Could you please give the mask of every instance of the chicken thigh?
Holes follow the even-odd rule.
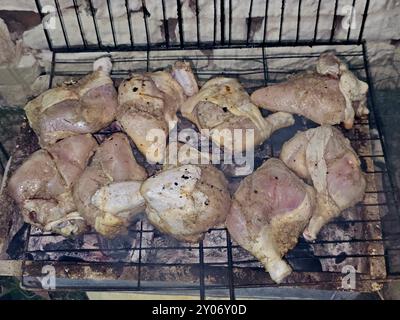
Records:
[[[76,84],[66,85],[48,90],[28,103],[25,107],[25,111],[31,127],[35,132],[39,138],[40,145],[43,147],[53,144],[57,141],[67,137],[75,135],[95,132],[105,127],[114,120],[117,107],[117,94],[112,80],[109,74],[111,70],[111,61],[107,58],[101,58],[94,63],[94,72],[79,80]]]
[[[363,199],[366,186],[366,181],[363,173],[360,167],[360,162],[357,155],[350,145],[350,141],[344,137],[340,131],[331,126],[323,126],[298,133],[283,145],[280,157],[285,164],[297,174],[301,177],[312,182],[317,192],[317,202],[316,209],[304,233],[304,237],[309,240],[314,240],[322,227],[331,220],[339,215],[344,210],[355,205]]]
[[[235,153],[242,152],[260,144],[270,136],[274,131],[294,124],[294,119],[290,114],[281,112],[272,115],[266,118],[263,118],[258,108],[250,100],[249,96],[237,79],[229,78],[217,77],[206,82],[198,93],[187,100],[183,105],[181,109],[182,115],[196,124],[199,129],[208,129],[210,132],[202,131],[208,135],[218,145]],[[246,129],[254,130],[254,141],[247,141],[246,133]],[[241,130],[240,137],[236,136],[235,128]],[[239,141],[243,143],[235,143]]]
[[[273,280],[278,283],[291,273],[291,267],[281,258],[296,245],[299,237],[308,223],[314,209],[315,195],[313,188],[307,185],[285,166],[283,162],[278,159],[269,159],[252,174],[246,177],[240,184],[233,197],[231,209],[226,221],[227,228],[236,242],[251,253],[263,264]]]
[[[42,149],[35,152],[18,168],[11,178],[8,184],[9,193],[15,200],[19,206],[26,222],[41,228],[46,231],[50,231],[67,236],[76,235],[86,230],[86,224],[84,219],[78,212],[72,197],[72,188],[85,168],[98,143],[88,134],[69,137],[53,145],[47,151]]]
[[[361,81],[349,70],[347,66],[332,53],[326,53],[321,55],[317,63],[316,72],[300,74],[285,82],[256,90],[251,96],[251,99],[254,104],[271,111],[282,111],[301,115],[319,124],[338,124],[344,122],[345,128],[350,129],[353,125],[355,115],[360,116],[367,115],[369,112],[366,106],[368,87],[366,83]]]
[[[104,141],[98,148],[95,153],[90,164],[83,173],[74,187],[73,196],[78,210],[92,227],[101,234],[107,237],[113,237],[125,231],[134,216],[144,210],[144,200],[139,193],[139,189],[142,182],[147,176],[145,171],[136,161],[134,157],[127,137],[121,133],[115,133]]]
[[[191,70],[190,65],[184,62],[175,65],[172,73],[165,71],[159,71],[151,73],[139,74],[135,74],[128,80],[123,81],[119,86],[118,93],[119,110],[117,116],[119,122],[123,128],[135,143],[138,149],[145,155],[147,160],[152,163],[161,162],[165,153],[166,139],[170,130],[175,126],[178,120],[176,113],[181,107],[188,95],[193,94],[198,90],[197,83]],[[179,79],[175,80],[174,76]]]
[[[181,241],[196,242],[200,240],[204,237],[204,233],[210,228],[224,222],[230,207],[230,195],[228,191],[228,184],[222,172],[211,165],[207,165],[201,166],[188,164],[169,168],[151,177],[144,182],[141,188],[141,193],[146,201],[146,212],[150,222],[161,231],[170,235]]]

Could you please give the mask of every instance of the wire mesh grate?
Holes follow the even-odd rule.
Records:
[[[273,84],[308,68],[324,50],[335,48],[339,56],[350,64],[350,68],[363,80],[367,81],[371,89],[369,100],[370,118],[357,120],[353,129],[345,132],[360,157],[368,181],[366,196],[363,202],[328,225],[312,245],[301,239],[295,248],[285,256],[295,272],[280,286],[295,286],[333,290],[340,289],[343,265],[353,265],[357,271],[357,291],[372,291],[374,284],[389,280],[400,275],[400,263],[397,258],[400,248],[400,226],[397,193],[391,169],[385,161],[385,146],[382,140],[380,123],[373,100],[373,90],[368,68],[365,43],[359,45],[299,47],[294,52],[283,47],[215,50],[211,53],[193,50],[169,51],[167,55],[159,52],[112,52],[113,67],[112,76],[117,84],[132,71],[151,71],[166,67],[178,59],[190,60],[201,83],[215,75],[223,75],[237,77],[249,92],[261,86]],[[196,291],[202,299],[207,298],[210,292],[217,289],[224,290],[226,296],[234,299],[239,288],[277,286],[264,271],[259,262],[232,241],[224,228],[212,228],[206,235],[205,239],[197,245],[178,242],[155,231],[145,219],[141,219],[130,228],[128,236],[111,241],[102,238],[95,233],[89,233],[75,239],[67,239],[51,234],[43,234],[33,227],[29,228],[23,265],[22,283],[25,288],[40,288],[41,268],[49,264],[55,267],[57,276],[57,287],[62,289],[155,291],[176,290]],[[90,56],[77,54],[54,53],[51,81],[52,86],[71,78],[78,78],[90,71],[92,62],[99,54]],[[256,151],[256,165],[260,165],[264,159],[279,154],[281,144],[298,130],[316,126],[298,116],[294,128],[276,133]],[[291,67],[285,72],[278,66],[283,63]],[[341,230],[332,235],[331,230]]]

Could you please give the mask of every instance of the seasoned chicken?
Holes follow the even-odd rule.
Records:
[[[73,136],[62,140],[53,145],[47,150],[39,150],[32,154],[16,171],[11,178],[8,184],[8,189],[10,194],[15,200],[19,206],[26,222],[41,228],[46,231],[50,231],[67,236],[78,234],[86,230],[86,224],[84,218],[78,213],[72,197],[72,188],[85,168],[97,145],[96,141],[89,134]]]
[[[191,67],[189,63],[184,61],[176,61],[172,69],[172,73],[171,74],[174,79],[179,83],[187,97],[190,97],[198,93],[199,90],[197,80],[196,80]]]
[[[153,163],[162,162],[165,152],[166,138],[169,132],[176,124],[178,119],[175,113],[179,110],[189,94],[196,92],[197,84],[189,65],[183,61],[175,65],[172,73],[165,71],[159,71],[151,73],[139,74],[135,74],[128,80],[123,81],[120,85],[118,91],[118,95],[119,109],[117,119],[123,128],[135,143],[138,148],[146,157],[148,161]],[[175,80],[174,76],[179,79]]]
[[[307,185],[292,172],[279,159],[269,159],[252,174],[246,177],[240,184],[233,197],[231,209],[226,221],[227,228],[235,241],[241,246],[253,254],[263,264],[273,280],[278,283],[291,273],[291,267],[281,258],[296,245],[299,237],[308,223],[314,208],[315,196],[313,188]]]
[[[149,221],[157,228],[161,231],[170,235],[181,241],[196,242],[200,240],[204,237],[204,233],[210,228],[224,222],[230,207],[230,195],[228,191],[228,184],[223,174],[217,169],[211,165],[207,165],[201,166],[189,164],[175,167],[164,170],[146,180],[141,187],[141,193],[146,201],[146,211]]]
[[[345,138],[340,131],[331,126],[323,126],[298,133],[283,145],[280,157],[288,167],[301,177],[306,179],[312,182],[317,192],[317,206],[312,218],[304,233],[304,237],[309,240],[314,240],[322,227],[331,220],[339,215],[344,210],[354,205],[363,199],[366,186],[366,181],[363,173],[360,167],[360,162],[348,139]]]
[[[256,90],[251,96],[251,99],[254,104],[271,111],[282,111],[301,115],[319,124],[338,124],[344,122],[345,128],[350,129],[353,125],[355,115],[360,116],[367,115],[369,112],[366,105],[367,98],[368,86],[365,82],[359,80],[348,68],[346,64],[341,61],[332,53],[326,53],[321,55],[317,63],[316,72],[300,74],[285,82]]]
[[[147,176],[145,171],[136,161],[134,157],[127,137],[121,133],[115,133],[104,141],[98,148],[95,153],[90,164],[83,173],[74,187],[73,196],[78,210],[92,227],[101,234],[107,237],[113,237],[125,231],[134,216],[144,210],[144,200],[139,193],[139,189],[142,182]]]
[[[117,107],[117,94],[112,80],[109,74],[111,70],[111,61],[107,58],[101,58],[94,63],[94,72],[79,80],[76,84],[68,85],[50,89],[28,103],[25,107],[25,111],[31,127],[39,137],[40,146],[44,147],[53,144],[57,141],[67,137],[75,135],[95,132],[105,127],[114,120]]]
[[[207,133],[216,144],[232,151],[236,153],[248,150],[260,144],[265,140],[275,131],[281,128],[288,127],[294,123],[293,117],[289,114],[281,112],[272,115],[264,119],[259,110],[250,100],[249,96],[237,79],[229,78],[217,77],[206,82],[198,93],[187,100],[181,108],[182,115],[196,124],[199,129],[208,129],[210,133]],[[246,137],[246,129],[254,130],[254,141],[249,141]],[[240,133],[240,137],[235,136],[235,129],[243,129]]]

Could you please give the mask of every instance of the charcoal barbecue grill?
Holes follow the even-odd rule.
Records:
[[[61,37],[54,37],[55,31],[43,28],[52,56],[49,89],[67,78],[78,78],[89,72],[95,59],[106,53],[113,61],[112,77],[117,83],[132,71],[150,71],[170,65],[173,61],[183,58],[192,62],[197,78],[202,82],[216,75],[237,77],[250,93],[259,87],[279,82],[313,64],[321,52],[335,49],[338,56],[347,62],[358,77],[369,84],[368,104],[371,112],[368,118],[357,120],[353,129],[344,132],[361,159],[368,183],[365,200],[325,227],[314,244],[301,239],[296,247],[285,257],[295,271],[280,286],[333,290],[343,290],[342,282],[347,266],[352,266],[356,272],[356,285],[353,290],[367,292],[379,290],[385,282],[398,279],[400,275],[400,222],[397,191],[390,166],[386,161],[386,146],[377,109],[369,66],[366,43],[363,38],[370,0],[353,0],[351,4],[357,14],[350,16],[358,21],[354,29],[350,20],[347,30],[343,30],[339,1],[315,0],[314,17],[302,16],[307,0],[254,0],[240,1],[241,7],[247,6],[246,17],[239,21],[235,16],[235,7],[240,2],[233,0],[194,0],[190,1],[142,0],[140,10],[131,10],[129,1],[125,1],[126,14],[117,18],[129,32],[129,40],[120,40],[116,19],[113,15],[111,1],[105,1],[108,12],[108,25],[99,25],[92,1],[88,1],[87,13],[93,21],[89,31],[84,23],[76,0],[71,0],[71,7],[75,9],[76,23],[68,24],[58,0],[54,0],[55,18],[60,27]],[[132,225],[126,240],[108,242],[94,233],[88,233],[78,239],[67,239],[26,226],[22,259],[22,286],[27,289],[41,289],[42,267],[48,265],[55,267],[58,289],[101,291],[195,291],[204,300],[212,290],[219,289],[233,300],[241,288],[270,287],[277,286],[254,258],[238,246],[223,227],[211,229],[198,245],[180,243],[155,231],[143,218]],[[276,133],[256,150],[256,164],[269,157],[278,156],[282,143],[299,131],[316,125],[297,116],[295,126]],[[284,32],[287,26],[285,12],[294,8],[297,14],[292,36]],[[142,23],[145,42],[139,42],[135,27]],[[47,20],[42,10],[46,1],[35,0],[42,19]],[[329,15],[319,12],[328,1],[333,5]],[[211,10],[206,26],[201,11],[206,7]],[[320,33],[321,22],[330,25],[329,32]],[[157,6],[160,11],[160,20],[153,14],[150,8]],[[162,30],[160,38],[152,39],[153,31],[158,28]],[[194,19],[188,19],[186,2],[193,12]],[[238,25],[242,25],[244,29],[239,39],[236,32]],[[255,7],[262,3],[263,12],[255,12]],[[106,28],[110,37],[105,40],[103,33]],[[97,135],[106,135],[111,132],[106,130]],[[78,37],[77,43],[70,40]]]

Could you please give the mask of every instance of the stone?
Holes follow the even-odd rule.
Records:
[[[5,65],[0,66],[0,71],[2,75],[0,78],[0,85],[19,85],[24,84],[29,87],[33,83],[40,73],[40,67],[35,57],[30,52],[21,56],[18,61]]]
[[[39,25],[23,33],[23,43],[25,47],[28,47],[34,49],[48,49],[48,45],[44,34],[42,25]]]
[[[1,3],[1,10],[16,11],[33,11],[37,12],[37,8],[35,4],[35,1],[29,0],[2,0]]]
[[[31,94],[30,89],[23,85],[0,85],[0,95],[5,104],[5,106],[10,107],[22,107],[26,104],[28,100],[28,96]]]
[[[400,30],[397,26],[400,19],[400,9],[395,10],[383,10],[370,15],[369,14],[365,26],[364,37],[368,40],[378,40],[380,41],[385,40],[396,39],[400,39]],[[400,3],[398,7],[400,8]]]
[[[39,75],[41,70],[37,60],[36,59],[31,53],[29,53],[22,56],[16,66],[16,69],[22,82],[31,85]]]
[[[0,95],[2,98],[2,104],[8,106],[13,106],[22,107],[34,93],[32,87],[34,84],[37,92],[38,85],[37,80],[41,72],[41,68],[37,60],[32,53],[26,53],[20,57],[18,61],[9,65],[0,67],[0,71],[2,75],[0,79]]]
[[[15,58],[16,52],[15,45],[12,41],[10,35],[10,34],[6,25],[2,19],[0,19],[0,65],[11,63]]]
[[[38,77],[37,78],[33,83],[31,86],[31,94],[33,97],[37,97],[38,96],[42,93],[49,89],[49,85],[50,75],[48,74],[44,75],[42,75]]]

